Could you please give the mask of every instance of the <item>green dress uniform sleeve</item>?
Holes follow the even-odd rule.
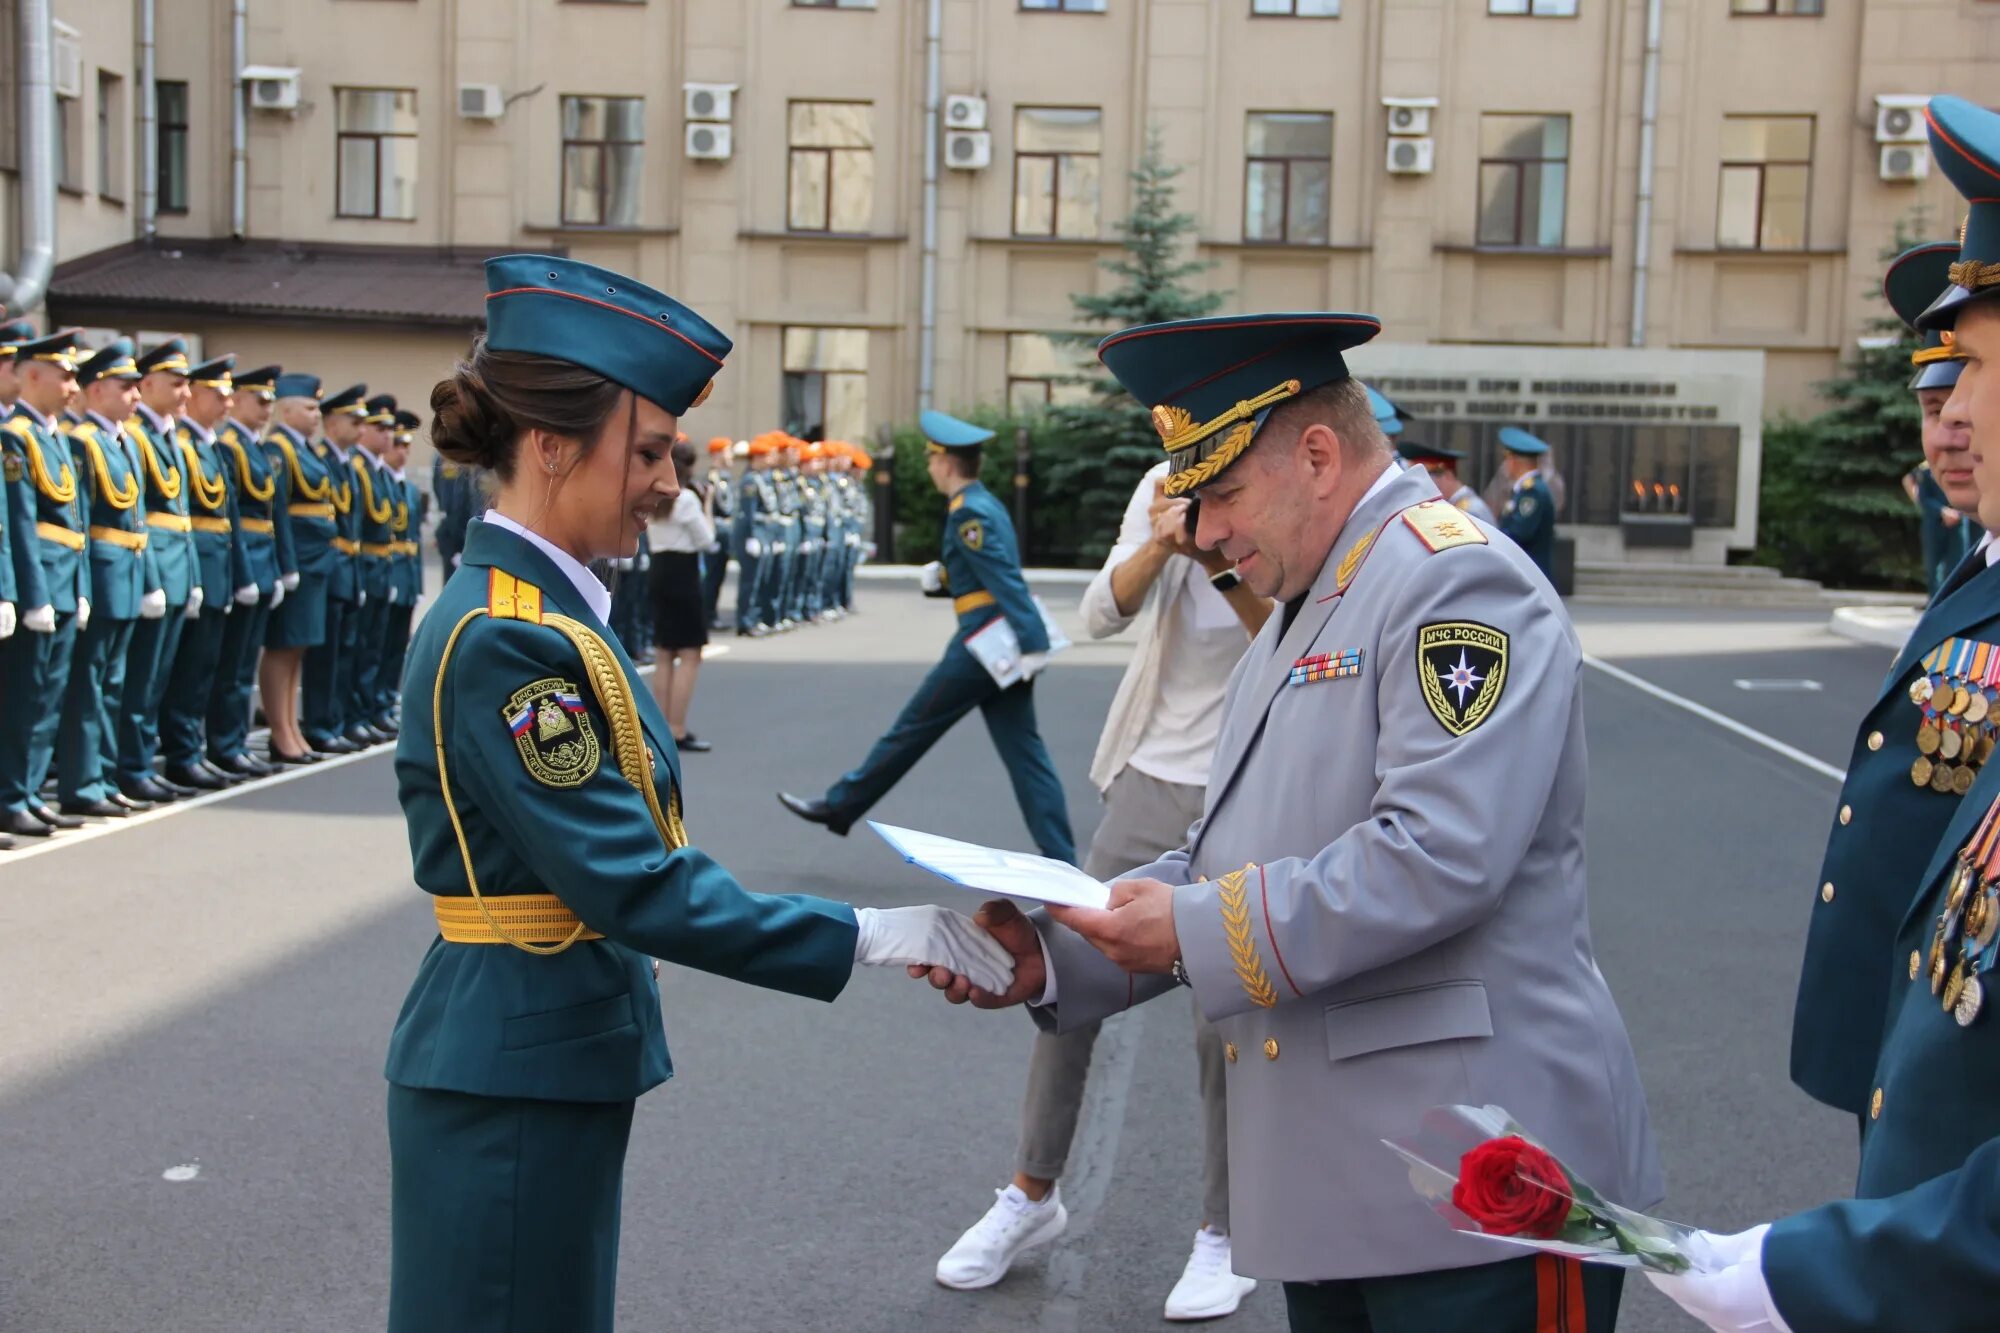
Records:
[[[482,884],[485,893],[547,892],[557,895],[585,924],[613,940],[661,959],[767,988],[828,1001],[839,995],[852,970],[858,925],[848,905],[803,895],[772,895],[747,892],[725,869],[695,847],[668,848],[643,794],[621,774],[612,750],[608,724],[587,682],[582,659],[562,633],[542,625],[482,618],[471,623],[448,665],[446,751],[451,786],[464,794],[466,834],[474,846],[496,837],[534,882]],[[509,727],[510,701],[528,686],[557,681],[584,701],[577,718],[599,756],[565,773],[538,772]]]
[[[948,515],[953,540],[961,557],[973,567],[980,587],[993,595],[999,610],[1013,628],[1023,653],[1047,652],[1049,643],[1044,624],[1025,581],[1011,523],[1003,514],[988,513],[985,506],[968,504]],[[961,595],[972,590],[954,587],[951,591]]]
[[[11,429],[0,430],[0,527],[4,527],[4,545],[0,545],[0,601],[13,602],[23,611],[37,607],[47,602],[46,592],[41,592],[40,565],[36,544],[34,485],[28,474],[23,442]]]
[[[1874,1199],[1838,1201],[1774,1223],[1763,1244],[1763,1270],[1777,1310],[1796,1333],[1972,1333],[1993,1328],[2000,1305],[2000,1140],[1991,1140],[1972,1154],[1962,1166],[1897,1195]]]
[[[1374,759],[1378,785],[1370,814],[1314,856],[1275,859],[1178,888],[1173,909],[1184,962],[1203,1012],[1212,1021],[1313,993],[1419,953],[1492,915],[1524,858],[1556,779],[1562,749],[1543,740],[1565,733],[1574,704],[1581,666],[1581,649],[1557,610],[1503,554],[1482,542],[1430,555],[1400,589],[1379,641],[1379,715],[1384,721]],[[1418,638],[1425,627],[1469,624],[1506,637],[1505,661],[1533,664],[1530,671],[1506,671],[1486,712],[1459,733],[1444,724],[1425,695]]]
[[[1503,532],[1526,549],[1533,549],[1552,531],[1555,521],[1553,496],[1546,485],[1538,477],[1517,495],[1502,516],[1499,526]]]

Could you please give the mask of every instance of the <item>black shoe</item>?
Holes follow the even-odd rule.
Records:
[[[704,753],[712,751],[713,745],[697,737],[692,732],[675,741],[677,750],[683,753]]]
[[[37,819],[25,810],[0,812],[0,832],[26,838],[44,838],[52,836],[55,830]]]
[[[388,740],[394,740],[399,736],[400,728],[399,723],[386,715],[378,717],[371,721],[370,725]]]
[[[365,724],[356,724],[346,729],[342,737],[359,749],[367,749],[383,742],[386,738]]]
[[[246,753],[217,758],[212,756],[208,761],[210,765],[224,773],[247,779],[266,777],[277,771],[271,766]]]
[[[308,746],[314,752],[324,757],[343,755],[357,752],[361,747],[343,737],[332,737],[322,741],[308,740]]]
[[[129,813],[141,813],[156,808],[153,802],[135,799],[120,791],[113,791],[107,798],[110,803]]]
[[[165,772],[166,780],[178,786],[200,791],[218,791],[228,785],[225,781],[210,774],[205,768],[191,764],[176,764],[168,767]]]
[[[56,829],[83,828],[86,818],[109,819],[127,818],[132,812],[116,802],[106,799],[62,801],[60,814],[43,806],[30,812]]]
[[[785,808],[806,821],[822,825],[844,837],[850,828],[848,823],[840,821],[833,810],[823,798],[803,798],[780,791],[777,798]]]
[[[271,747],[269,751],[271,761],[276,765],[296,767],[309,766],[323,761],[326,756],[309,749],[294,756]]]
[[[184,784],[163,776],[155,776],[152,784],[162,789],[174,800],[187,799],[203,793],[204,789]]]
[[[136,781],[119,781],[118,790],[132,800],[157,805],[169,803],[179,798],[165,785],[154,778]]]
[[[246,780],[246,776],[225,769],[205,757],[196,760],[197,767],[228,787],[232,787]]]

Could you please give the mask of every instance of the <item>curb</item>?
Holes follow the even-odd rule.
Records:
[[[1886,648],[1893,651],[1901,649],[1916,625],[1921,609],[1907,606],[1841,606],[1833,611],[1828,624],[1830,633],[1857,642]]]

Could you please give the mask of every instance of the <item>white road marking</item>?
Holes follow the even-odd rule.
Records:
[[[1586,653],[1583,659],[1585,664],[1649,695],[1680,708],[1754,744],[1776,753],[1837,782],[1845,782],[1845,771],[1807,754],[1792,746],[1694,701],[1664,689],[1640,677]]]
[[[1822,688],[1821,682],[1807,678],[1786,679],[1778,678],[1736,678],[1733,683],[1736,689],[1749,692],[1820,692]]]
[[[189,1163],[169,1167],[161,1174],[164,1180],[177,1183],[191,1181],[197,1178],[200,1168],[198,1163]]]

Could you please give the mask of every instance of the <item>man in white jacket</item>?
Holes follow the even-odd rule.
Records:
[[[1137,624],[1138,644],[1107,718],[1090,774],[1107,805],[1083,867],[1103,879],[1178,847],[1201,810],[1229,675],[1273,607],[1241,584],[1223,556],[1194,547],[1188,501],[1164,499],[1165,461],[1142,477],[1127,507],[1116,544],[1082,598],[1083,615],[1092,638],[1109,638]],[[985,1215],[941,1258],[935,1274],[942,1285],[969,1291],[998,1283],[1021,1253],[1060,1237],[1068,1222],[1058,1183],[1067,1163],[1098,1028],[1094,1025],[1067,1034],[1038,1033],[1029,1071],[1017,1172]],[[1164,1305],[1167,1320],[1211,1319],[1232,1313],[1256,1283],[1236,1276],[1230,1266],[1224,1060],[1220,1040],[1196,1011],[1195,1024],[1205,1135],[1203,1218],[1186,1268]]]

